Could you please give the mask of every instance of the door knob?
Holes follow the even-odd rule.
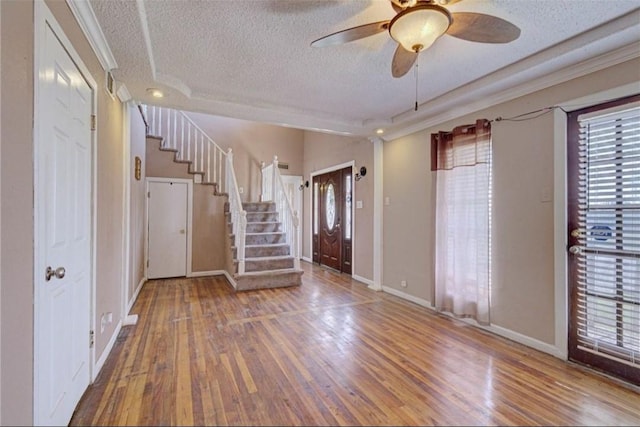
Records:
[[[569,252],[575,255],[581,254],[582,253],[582,249],[578,246],[574,245],[569,248]]]
[[[46,281],[50,281],[52,277],[56,276],[56,278],[60,279],[64,278],[66,271],[64,267],[59,267],[54,270],[51,266],[48,266],[45,272],[45,279]]]

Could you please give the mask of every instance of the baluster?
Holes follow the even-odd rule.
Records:
[[[173,149],[177,149],[177,127],[178,129],[177,123],[178,111],[176,110],[174,110],[174,124],[173,128],[174,132],[173,139]]]
[[[180,145],[181,143],[180,154],[181,161],[184,157],[184,150],[185,130],[185,123],[184,116],[181,115],[181,138]]]
[[[167,109],[166,128],[167,131],[165,135],[164,139],[165,143],[166,141],[165,148],[167,148],[171,146],[171,109]]]
[[[207,175],[206,173],[207,178],[207,182],[212,182],[210,181],[211,177],[211,159],[210,152],[211,144],[208,144],[207,147]]]
[[[156,136],[160,136],[162,137],[164,135],[162,129],[162,108],[159,107],[158,110],[158,135]],[[164,141],[163,139],[163,147],[165,146]]]
[[[201,154],[200,163],[200,170],[204,171],[204,153],[205,143],[204,134],[202,134],[201,141],[201,151],[200,149]]]
[[[198,155],[199,149],[198,139],[197,137],[198,133],[197,129],[195,130],[194,131],[195,135],[194,136],[194,152],[193,163],[194,171],[200,171],[199,167],[199,163],[198,159],[199,159]]]
[[[154,136],[157,136],[157,132],[156,125],[157,127],[156,118],[156,108],[154,105],[152,108],[152,131]]]

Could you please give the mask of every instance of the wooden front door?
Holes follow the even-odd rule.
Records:
[[[313,186],[313,261],[322,265],[351,274],[351,241],[352,235],[351,194],[352,182],[351,167],[334,171],[314,177]]]

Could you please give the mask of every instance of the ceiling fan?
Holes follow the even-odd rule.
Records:
[[[518,38],[520,34],[520,29],[512,23],[492,15],[470,12],[451,12],[443,5],[451,5],[462,0],[390,0],[392,7],[398,13],[390,20],[375,22],[350,28],[327,35],[312,42],[310,46],[319,47],[341,44],[371,36],[387,30],[389,34],[398,44],[392,63],[392,77],[402,77],[410,70],[417,59],[419,52],[428,48],[442,35],[446,34],[465,40],[484,43],[508,43]]]

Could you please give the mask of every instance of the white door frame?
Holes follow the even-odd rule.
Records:
[[[145,182],[146,189],[145,210],[144,239],[144,265],[145,277],[149,277],[148,272],[149,247],[148,243],[149,239],[149,183],[154,182],[160,183],[163,182],[174,182],[187,184],[187,234],[186,277],[192,277],[192,231],[193,225],[192,226],[193,188],[193,180],[181,178],[146,177]]]
[[[37,209],[39,187],[37,176],[39,168],[38,157],[41,138],[40,128],[44,111],[40,111],[39,71],[43,58],[41,58],[41,47],[45,41],[45,32],[47,24],[52,29],[82,75],[92,92],[92,114],[97,116],[97,83],[46,5],[43,1],[36,1],[34,7],[34,120],[33,151],[34,171],[34,260],[43,259],[43,250],[38,243],[40,215]],[[96,291],[96,271],[97,199],[97,176],[96,172],[97,156],[96,144],[97,140],[97,131],[93,131],[91,135],[90,156],[92,160],[90,165],[91,193],[90,246],[91,250],[90,263],[90,311],[90,330],[95,331]],[[37,368],[40,362],[39,358],[40,336],[38,328],[39,314],[39,289],[36,278],[42,276],[42,270],[39,262],[34,262],[34,280],[33,284],[34,300],[34,315],[33,336],[34,342],[33,385],[33,419],[34,425],[40,424],[37,377]],[[91,346],[90,350],[89,363],[89,373],[91,381],[95,380],[95,346]],[[86,337],[87,345],[90,337]]]

